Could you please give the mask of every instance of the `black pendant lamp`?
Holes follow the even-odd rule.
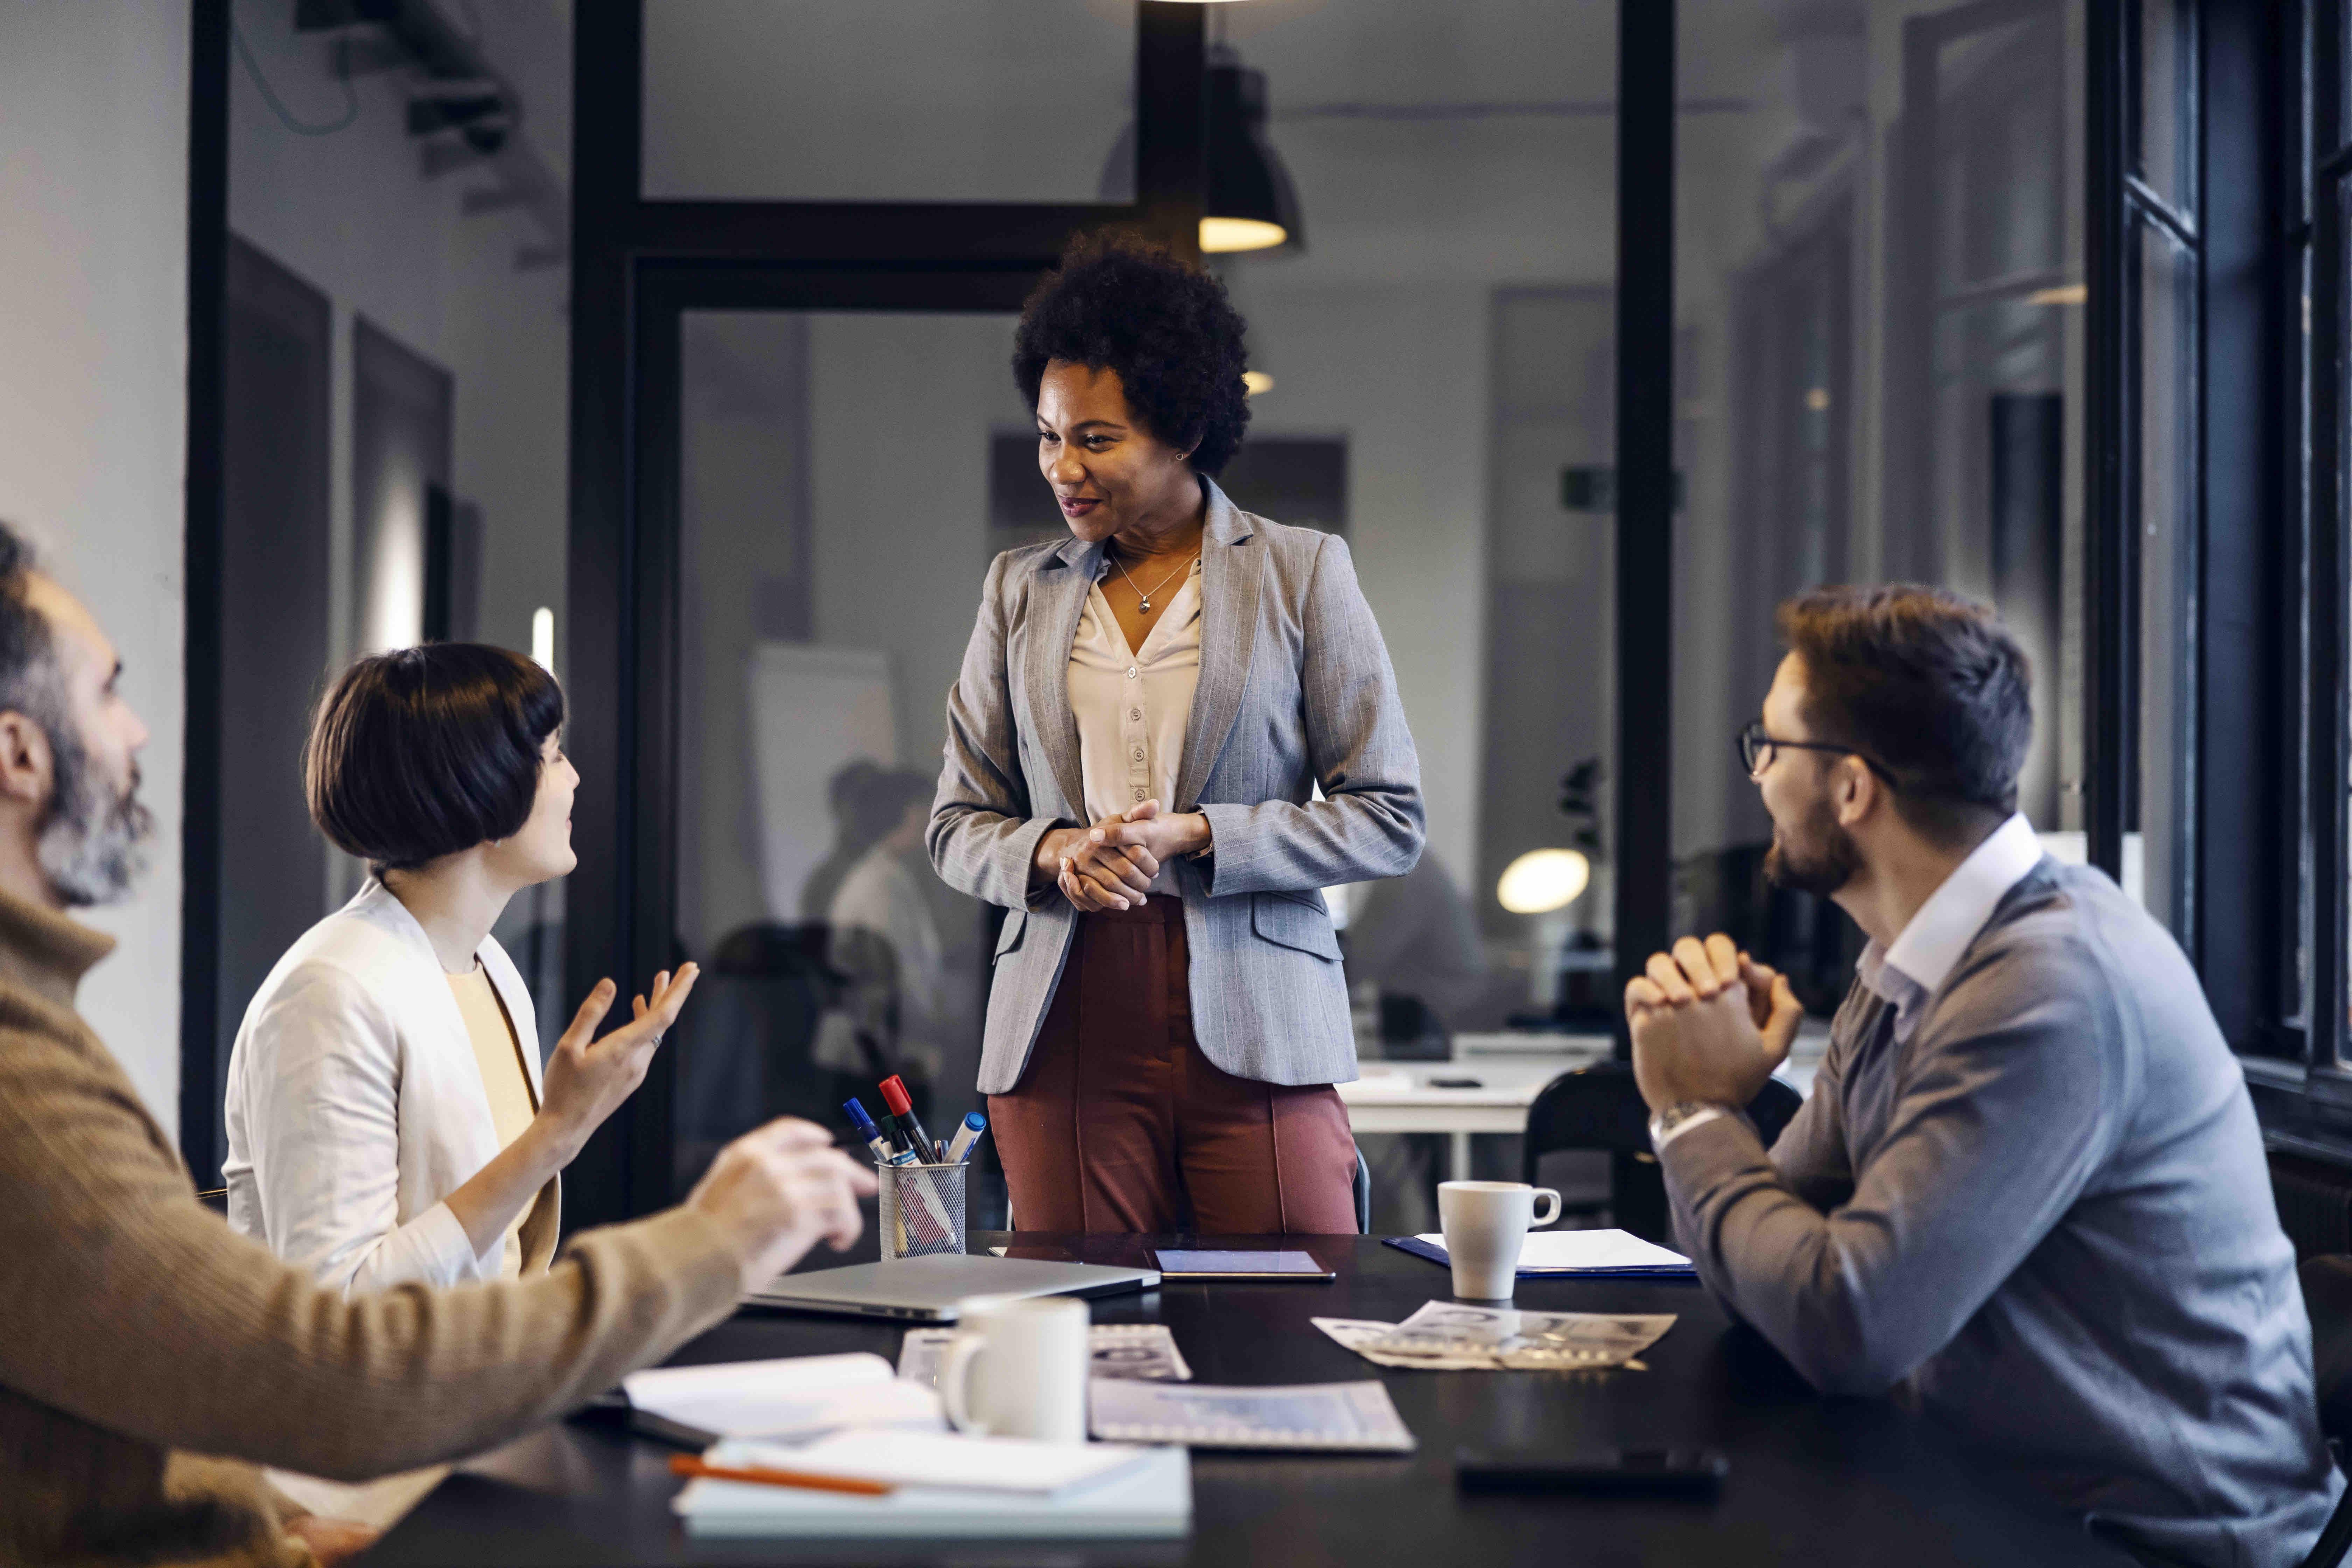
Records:
[[[1211,49],[1204,72],[1206,191],[1199,237],[1203,253],[1226,253],[1303,247],[1303,231],[1295,187],[1265,137],[1267,98],[1265,72],[1244,68],[1233,49],[1220,44]]]

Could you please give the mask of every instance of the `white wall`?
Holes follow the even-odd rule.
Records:
[[[1458,882],[1475,873],[1486,660],[1488,294],[1475,283],[1339,284],[1294,291],[1261,288],[1253,278],[1236,287],[1250,315],[1253,362],[1276,375],[1276,388],[1253,409],[1252,435],[1346,433],[1349,444],[1348,537],[1360,583],[1387,643],[1420,757],[1430,846]]]
[[[1482,908],[1480,834],[1489,648],[1490,520],[1496,501],[1492,347],[1495,292],[1510,285],[1609,285],[1614,271],[1614,9],[1538,5],[1488,0],[1435,8],[1409,0],[1259,0],[1223,15],[1244,64],[1267,73],[1271,142],[1297,190],[1307,236],[1304,253],[1229,257],[1219,267],[1249,324],[1250,362],[1275,384],[1252,404],[1252,435],[1345,435],[1349,443],[1349,532],[1360,579],[1388,643],[1422,762],[1432,853]],[[1605,559],[1587,591],[1562,594],[1560,614],[1608,595]],[[1500,103],[1580,107],[1583,111],[1486,115],[1470,110]],[[1561,735],[1546,785],[1591,746]],[[1598,668],[1541,671],[1547,681],[1604,681]],[[1580,524],[1555,511],[1561,533]]]
[[[294,33],[290,7],[266,0],[235,0],[234,13],[250,63],[233,54],[230,76],[230,228],[331,299],[330,644],[322,679],[370,647],[362,627],[383,621],[354,606],[353,331],[360,316],[450,374],[454,384],[452,478],[456,498],[479,506],[482,531],[477,639],[528,652],[534,609],[556,610],[556,670],[567,668],[569,268],[517,270],[517,248],[557,244],[526,211],[467,216],[464,193],[497,183],[479,168],[427,178],[405,127],[406,78],[397,69],[355,79],[358,112],[344,128],[316,136],[292,131],[269,105],[255,79],[257,68],[293,120],[314,128],[341,123],[352,100],[330,70],[331,45],[320,36]],[[559,179],[569,167],[570,8],[546,0],[503,0],[468,8],[482,50],[523,95],[520,136]],[[331,851],[321,913],[349,895],[361,875],[357,862]],[[514,911],[561,909],[561,883]]]
[[[230,227],[333,300],[332,516],[337,666],[352,653],[351,437],[352,321],[359,314],[453,375],[456,495],[480,505],[484,527],[480,640],[528,651],[531,611],[541,605],[558,609],[558,670],[563,667],[568,469],[568,268],[522,271],[513,265],[518,247],[550,243],[532,218],[520,211],[467,216],[462,194],[490,181],[481,171],[425,178],[403,120],[406,92],[396,71],[358,79],[359,115],[346,129],[318,137],[294,133],[271,110],[243,62],[231,62]],[[483,22],[482,48],[526,93],[521,132],[551,169],[568,166],[569,9],[542,0],[503,0],[470,8]],[[237,0],[235,12],[247,46],[285,107],[302,122],[321,126],[341,120],[348,100],[328,70],[328,44],[291,31],[290,6]]]
[[[122,945],[83,985],[83,1013],[124,1064],[150,1109],[167,1128],[176,1128],[178,1078],[179,856],[184,740],[184,500],[189,43],[187,6],[164,0],[7,0],[0,5],[0,512],[33,534],[58,575],[89,604],[121,651],[126,696],[151,725],[142,793],[157,816],[152,869],[132,901],[90,916]]]

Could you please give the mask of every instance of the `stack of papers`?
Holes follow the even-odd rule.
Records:
[[[1166,1324],[1096,1324],[1090,1328],[1092,1378],[1188,1382],[1192,1374]],[[934,1387],[946,1346],[958,1331],[952,1328],[918,1328],[906,1331],[898,1364],[898,1377]]]
[[[672,1505],[695,1537],[802,1537],[991,1540],[1184,1537],[1190,1531],[1192,1495],[1186,1450],[880,1432],[850,1432],[800,1447],[741,1442],[718,1445],[704,1456],[709,1464],[728,1468],[772,1468],[887,1481],[898,1489],[885,1496],[862,1496],[743,1481],[700,1479],[689,1482]]]
[[[1412,1453],[1416,1440],[1397,1414],[1383,1385],[1377,1382],[1265,1387],[1226,1387],[1104,1379],[1090,1384],[1090,1426],[1097,1438],[1127,1442],[1181,1443],[1198,1447],[1330,1452]]]
[[[861,1352],[646,1370],[623,1379],[635,1425],[667,1439],[699,1448],[723,1438],[797,1438],[846,1427],[878,1426],[938,1432],[945,1426],[935,1391],[897,1378],[888,1362],[875,1354]]]
[[[1664,1334],[1677,1320],[1672,1314],[1607,1314],[1534,1312],[1431,1300],[1402,1324],[1327,1318],[1310,1320],[1334,1340],[1380,1366],[1429,1370],[1587,1370],[1622,1365],[1641,1366],[1635,1357]]]
[[[1617,1229],[1532,1231],[1526,1236],[1517,1269],[1518,1278],[1588,1276],[1695,1279],[1696,1272],[1688,1258]],[[1415,1237],[1386,1238],[1388,1245],[1442,1264],[1449,1262],[1443,1234],[1426,1234]]]

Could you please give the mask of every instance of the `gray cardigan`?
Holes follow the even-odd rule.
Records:
[[[1213,855],[1176,864],[1185,912],[1193,1030],[1203,1056],[1223,1070],[1255,1080],[1290,1085],[1343,1082],[1357,1076],[1349,1004],[1336,935],[1319,890],[1327,886],[1400,876],[1415,865],[1425,836],[1418,764],[1383,640],[1359,588],[1344,540],[1244,514],[1204,479],[1202,662],[1171,811],[1203,811],[1212,825]],[[1076,926],[1076,910],[1052,887],[1032,899],[1029,869],[1038,841],[1050,827],[1085,826],[1076,724],[1068,701],[1067,658],[1103,549],[1074,540],[1003,552],[989,570],[975,627],[948,706],[944,761],[927,843],[939,875],[952,887],[1010,910],[996,948],[978,1089],[1002,1094],[1016,1085],[1055,990]]]
[[[2302,1560],[2342,1487],[2317,1431],[2309,1325],[2248,1093],[2188,962],[2163,929],[2100,872],[2043,859],[2009,892],[1902,1038],[1892,1004],[1858,981],[1841,1011],[1811,1096],[1768,1155],[1744,1119],[1693,1126],[1660,1153],[1679,1232],[1708,1285],[1827,1393],[1878,1394],[1906,1379],[1921,1407],[2043,1481],[2096,1531],[2182,1563],[2284,1568]]]

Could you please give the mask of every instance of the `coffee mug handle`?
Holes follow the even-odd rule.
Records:
[[[1561,1211],[1561,1196],[1555,1189],[1537,1188],[1532,1191],[1536,1200],[1549,1199],[1551,1205],[1549,1211],[1533,1217],[1530,1222],[1531,1227],[1538,1228],[1551,1225],[1559,1218]]]
[[[953,1428],[971,1431],[980,1436],[987,1436],[985,1427],[971,1420],[968,1392],[971,1364],[982,1350],[985,1342],[977,1334],[959,1333],[948,1343],[937,1380],[946,1415]]]

